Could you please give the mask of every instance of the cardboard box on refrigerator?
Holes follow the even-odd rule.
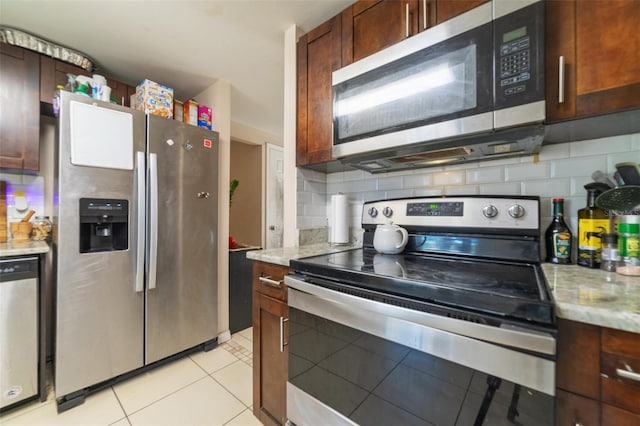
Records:
[[[212,110],[210,107],[203,105],[198,105],[198,119],[197,126],[202,127],[212,130]]]
[[[173,118],[173,89],[147,79],[144,79],[136,88],[136,109],[152,114],[161,116],[167,118]]]
[[[192,100],[188,100],[183,103],[183,122],[196,126],[198,125],[198,103]]]

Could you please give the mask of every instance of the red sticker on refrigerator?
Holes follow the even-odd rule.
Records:
[[[204,147],[209,148],[213,147],[212,146],[212,144],[211,140],[207,139],[204,139],[203,143]]]

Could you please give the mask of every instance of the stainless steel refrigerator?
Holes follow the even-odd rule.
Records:
[[[218,168],[218,134],[206,129],[61,91],[59,101],[54,199],[54,228],[53,239],[56,285],[55,391],[59,412],[82,403],[86,394],[106,382],[186,350],[201,346],[206,350],[214,347],[217,338]]]

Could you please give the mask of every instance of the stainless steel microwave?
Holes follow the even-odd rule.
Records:
[[[334,72],[332,77],[333,95],[333,156],[350,165],[374,172],[527,154],[539,151],[543,136],[542,124],[545,118],[544,83],[544,2],[528,0],[494,0]]]

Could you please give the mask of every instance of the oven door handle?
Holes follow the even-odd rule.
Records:
[[[555,355],[555,337],[548,335],[488,326],[399,307],[340,292],[307,282],[297,276],[287,275],[284,282],[288,287],[288,303],[291,307],[424,352],[504,378],[551,395],[555,395],[555,362],[551,359],[511,349],[516,347],[543,354]]]

